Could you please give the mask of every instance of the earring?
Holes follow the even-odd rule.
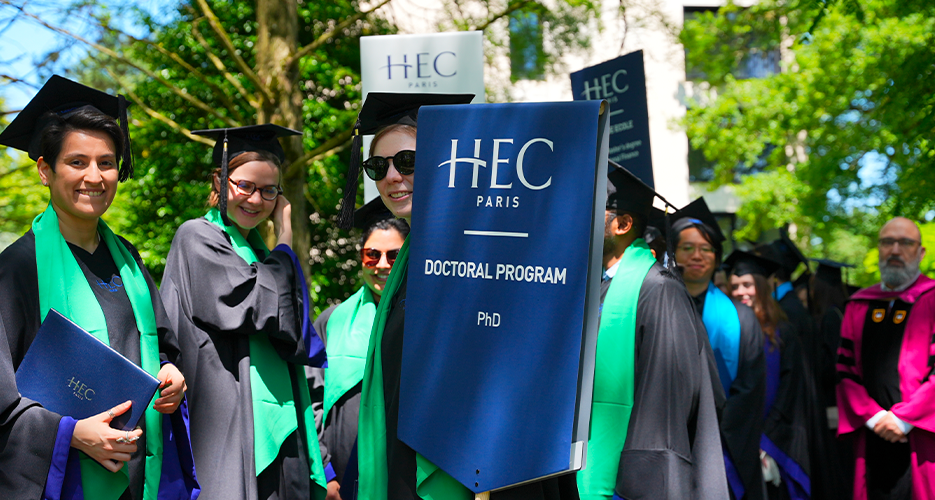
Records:
[[[48,185],[47,181],[43,180],[42,183],[43,186],[48,186]]]

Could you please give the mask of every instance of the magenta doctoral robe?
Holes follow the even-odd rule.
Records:
[[[867,466],[866,441],[869,430],[865,424],[872,417],[885,408],[870,396],[863,380],[862,343],[866,320],[881,322],[884,317],[895,323],[906,322],[898,357],[899,390],[902,399],[889,409],[900,419],[916,427],[909,432],[910,464],[914,500],[935,500],[935,379],[932,374],[935,351],[933,340],[935,333],[935,281],[922,274],[909,288],[901,292],[886,292],[877,284],[861,290],[853,295],[847,305],[843,321],[837,365],[839,380],[837,387],[837,400],[839,416],[839,435],[853,434],[856,464],[855,465],[854,499],[861,500],[867,499]],[[871,304],[895,299],[894,304],[910,305],[906,314],[878,309],[870,311]]]

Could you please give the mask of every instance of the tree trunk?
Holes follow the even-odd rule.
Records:
[[[298,49],[298,19],[296,2],[292,0],[257,0],[256,10],[258,26],[256,52],[256,70],[259,78],[270,90],[273,98],[270,102],[264,99],[257,118],[259,123],[273,123],[303,131],[302,112],[303,94],[300,87],[297,63],[284,68],[284,64]],[[305,194],[307,179],[307,169],[301,165],[291,165],[303,152],[302,135],[281,139],[286,157],[283,174],[284,195],[292,204],[293,249],[299,259],[307,280],[310,275],[309,262],[310,255],[309,217]]]

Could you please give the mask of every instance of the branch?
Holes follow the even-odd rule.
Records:
[[[326,43],[338,33],[364,17],[389,3],[391,0],[384,0],[374,7],[366,11],[362,11],[354,15],[349,17],[321,35],[314,41],[298,50],[295,54],[288,59],[283,67],[288,67],[295,63],[302,58]]]
[[[178,123],[159,112],[154,110],[148,106],[127,86],[123,82],[113,71],[105,67],[105,71],[120,85],[133,102],[137,104],[145,112],[151,117],[160,121],[166,124],[171,128],[181,133],[191,140],[213,146],[215,141],[199,136],[192,134],[190,130],[179,125]]]
[[[511,14],[515,11],[520,9],[531,3],[535,3],[531,0],[522,0],[509,4],[505,10],[487,19],[484,24],[476,27],[473,27],[469,30],[474,30],[483,31],[493,23],[502,18]]]
[[[237,52],[232,42],[221,25],[219,20],[205,0],[196,0],[212,29],[219,38],[221,42],[227,50],[229,55],[248,79],[252,81],[268,102],[272,102],[274,98],[269,88],[265,86],[256,74]]]
[[[2,116],[19,113],[20,112],[23,110],[21,109],[17,110],[6,110],[0,111],[0,116]]]
[[[341,151],[347,147],[347,144],[351,138],[353,131],[349,129],[336,136],[314,149],[306,153],[291,163],[288,170],[297,169]],[[324,174],[322,178],[327,178]]]
[[[231,127],[236,127],[240,125],[229,117],[223,115],[218,111],[190,94],[185,92],[150,70],[133,61],[126,57],[119,54],[108,48],[85,39],[78,35],[61,28],[52,25],[40,19],[39,17],[27,12],[23,11],[25,15],[33,19],[43,26],[51,30],[81,42],[94,48],[104,54],[137,69],[158,82],[180,97],[187,101],[199,109],[215,116],[223,121]]]
[[[207,41],[200,32],[196,25],[204,18],[200,18],[192,21],[191,27],[192,34],[205,51],[209,59],[213,63],[217,70],[221,72],[227,81],[232,84],[243,97],[249,102],[251,106],[257,109],[261,106],[257,99],[253,98],[253,95],[245,89],[239,80],[229,72],[223,62],[212,50]]]
[[[8,80],[12,83],[20,83],[31,87],[37,90],[41,89],[37,85],[13,76],[5,74],[0,74],[0,78]]]
[[[132,41],[142,43],[154,48],[169,58],[213,90],[217,96],[222,102],[225,108],[232,112],[237,120],[242,122],[244,118],[231,98],[225,93],[221,87],[211,81],[196,68],[183,59],[177,54],[152,41],[138,38],[111,27],[98,24],[101,28],[112,32],[120,36],[126,37]]]

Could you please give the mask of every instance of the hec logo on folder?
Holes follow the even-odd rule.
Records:
[[[72,376],[68,381],[68,387],[73,390],[74,396],[80,400],[87,401],[91,401],[95,391],[79,380],[75,380]]]

